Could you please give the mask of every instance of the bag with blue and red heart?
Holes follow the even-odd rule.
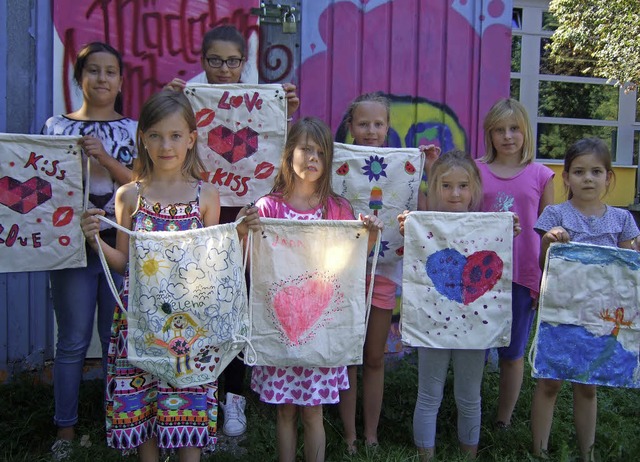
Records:
[[[510,345],[511,314],[512,273],[513,214],[507,212],[497,213],[482,213],[412,212],[406,218],[402,286],[403,298],[401,316],[402,339],[405,344],[418,347],[461,349],[483,349]]]

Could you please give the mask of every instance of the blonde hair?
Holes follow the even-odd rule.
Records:
[[[188,126],[190,132],[196,131],[196,119],[189,101],[183,93],[170,90],[162,90],[149,98],[142,106],[138,123],[137,138],[137,145],[138,155],[134,162],[133,175],[133,181],[147,178],[153,170],[153,163],[145,147],[142,137],[145,132],[165,118],[175,113],[179,113],[184,119]],[[182,167],[182,174],[200,180],[205,169],[197,153],[197,142],[188,150]]]
[[[482,186],[482,182],[479,170],[474,160],[465,152],[458,150],[453,150],[447,152],[439,157],[434,163],[431,169],[431,173],[429,179],[429,188],[428,193],[429,209],[432,209],[432,203],[438,203],[441,196],[442,182],[442,178],[450,172],[453,168],[457,167],[463,169],[467,174],[469,178],[469,187],[471,191],[471,202],[469,206],[469,211],[475,211],[479,210],[483,195]]]
[[[486,163],[490,163],[494,161],[496,157],[496,150],[492,143],[491,136],[492,130],[506,119],[510,118],[514,118],[523,135],[523,144],[520,165],[530,164],[535,158],[535,143],[533,137],[530,121],[526,110],[522,104],[516,100],[508,98],[500,100],[493,105],[487,114],[484,119],[484,128],[485,154],[480,160]]]
[[[316,184],[316,193],[319,197],[323,208],[323,216],[326,216],[327,202],[330,197],[340,198],[332,189],[331,182],[334,145],[330,128],[320,119],[313,117],[304,117],[292,125],[284,147],[280,169],[275,179],[271,193],[280,195],[286,199],[290,197],[294,191],[296,174],[293,168],[293,154],[296,147],[302,142],[309,139],[316,143],[323,154],[321,158],[323,166],[323,172]]]
[[[389,99],[381,92],[372,92],[363,94],[355,98],[351,103],[348,108],[344,118],[344,122],[345,126],[349,126],[352,122],[353,118],[353,114],[357,106],[361,103],[367,102],[371,102],[378,103],[384,106],[387,112],[387,125],[390,120],[390,116],[391,104]]]

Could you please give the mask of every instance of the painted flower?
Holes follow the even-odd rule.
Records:
[[[362,168],[364,172],[369,178],[370,183],[374,178],[377,182],[381,176],[387,177],[385,170],[388,164],[384,163],[384,158],[373,155],[367,160],[365,160],[365,166]]]
[[[381,240],[378,255],[380,257],[384,257],[384,252],[388,250],[389,250],[389,241],[387,241]],[[369,257],[373,257],[374,252],[375,248],[370,252]]]

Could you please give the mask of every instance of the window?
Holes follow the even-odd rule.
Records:
[[[521,102],[528,110],[537,144],[537,158],[546,161],[561,161],[568,146],[580,138],[587,136],[597,136],[608,142],[616,165],[625,166],[637,165],[640,146],[640,104],[636,104],[637,93],[625,94],[623,90],[608,83],[603,78],[595,78],[580,71],[589,63],[577,58],[575,62],[558,64],[551,60],[546,47],[556,26],[555,18],[548,11],[548,0],[514,0],[512,32],[511,96]]]

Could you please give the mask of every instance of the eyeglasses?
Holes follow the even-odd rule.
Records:
[[[210,67],[215,68],[221,68],[225,63],[229,69],[238,68],[241,64],[245,58],[239,58],[233,57],[225,60],[217,57],[204,57]]]

